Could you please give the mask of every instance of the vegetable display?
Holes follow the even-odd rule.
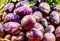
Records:
[[[60,0],[0,0],[0,41],[60,41]]]

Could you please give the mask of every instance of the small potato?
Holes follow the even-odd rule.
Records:
[[[41,41],[43,39],[43,35],[41,31],[37,29],[34,28],[32,29],[26,33],[26,37],[28,38],[28,41]]]
[[[21,25],[24,30],[28,30],[34,27],[35,23],[36,23],[36,19],[31,15],[27,15],[23,17],[21,21]]]
[[[43,39],[43,41],[56,41],[55,35],[52,33],[45,33]]]

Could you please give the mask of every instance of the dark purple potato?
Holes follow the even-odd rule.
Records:
[[[22,28],[19,23],[15,22],[8,22],[4,24],[4,29],[7,33],[12,34],[17,34],[21,32]]]
[[[60,27],[59,25],[56,29],[55,33],[56,35],[57,41],[60,41]]]
[[[19,22],[19,17],[13,13],[8,13],[5,17],[5,21],[8,22],[10,21],[15,22]]]
[[[50,10],[50,7],[48,3],[42,2],[41,4],[40,2],[39,8],[43,15],[45,15],[49,14]]]
[[[32,7],[33,12],[38,11],[38,7],[37,6],[33,6],[35,7]]]
[[[50,24],[53,25],[59,24],[59,13],[55,11],[53,11],[50,15]]]
[[[52,33],[45,33],[42,41],[56,41],[55,35]]]
[[[25,6],[25,4],[29,3],[27,0],[25,1],[18,2],[16,5],[16,9],[18,7]]]
[[[42,13],[38,11],[36,11],[36,13],[35,11],[33,15],[37,22],[41,22],[40,21],[42,17]]]
[[[25,35],[22,31],[21,33],[17,35],[13,35],[11,39],[11,41],[24,41]]]
[[[4,29],[2,24],[0,22],[0,38],[4,36]]]
[[[34,0],[35,3],[40,3],[44,1],[45,0]]]
[[[33,28],[36,22],[35,18],[31,15],[27,15],[23,17],[21,21],[21,26],[22,26],[24,30],[28,30],[32,28],[32,26]]]
[[[8,34],[3,38],[6,39],[11,40],[11,37],[13,37],[9,34]]]
[[[43,39],[43,35],[41,31],[37,29],[34,28],[32,29],[26,33],[26,37],[28,38],[28,41],[41,41]]]
[[[44,28],[40,23],[36,23],[34,27],[34,28],[39,29],[44,35]]]
[[[4,6],[4,11],[8,13],[9,13],[10,11],[11,13],[14,8],[14,4],[13,3],[9,3]]]
[[[14,10],[14,13],[21,16],[30,15],[32,14],[32,9],[31,8],[26,6],[21,6],[23,7],[18,7],[18,8]]]
[[[41,24],[45,27],[49,26],[48,25],[48,23],[46,19],[44,18],[43,17],[40,21]]]
[[[54,11],[60,12],[60,6],[56,4],[54,4],[52,8]]]
[[[48,33],[52,33],[56,30],[55,29],[53,25],[48,25],[45,29],[45,33],[50,32]]]

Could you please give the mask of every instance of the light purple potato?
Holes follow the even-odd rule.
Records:
[[[37,11],[36,12],[35,11],[33,15],[37,22],[40,22],[41,18],[43,17],[41,12]]]
[[[49,32],[52,33],[55,31],[55,27],[52,25],[48,25],[45,29],[45,33]]]
[[[28,41],[41,41],[43,39],[43,35],[41,31],[37,29],[34,28],[32,29],[26,33],[26,37],[28,38]]]
[[[17,34],[21,32],[22,28],[19,23],[15,22],[8,22],[4,24],[4,29],[7,33],[12,34]]]
[[[8,13],[13,11],[14,7],[14,4],[13,3],[9,3],[4,6],[4,11]]]
[[[0,38],[4,36],[4,31],[3,24],[0,23]]]
[[[52,9],[55,11],[60,12],[60,6],[56,4],[53,4]]]
[[[60,26],[57,27],[55,32],[56,36],[60,36]]]
[[[42,2],[41,4],[40,2],[39,8],[43,15],[45,15],[49,14],[50,10],[50,7],[48,3]]]
[[[4,18],[6,22],[11,22],[9,21],[15,22],[19,22],[19,17],[13,13],[9,13],[4,17],[6,18]]]
[[[32,9],[31,8],[26,6],[21,6],[23,7],[19,7],[14,10],[14,14],[16,14],[20,16],[31,15],[32,13]]]
[[[52,33],[45,33],[42,41],[56,41],[56,38],[54,34]]]
[[[31,15],[27,15],[23,17],[21,21],[21,25],[24,30],[28,30],[34,27],[35,23],[36,23],[36,19]]]
[[[22,32],[21,32],[17,35],[13,35],[11,39],[11,41],[24,41],[25,37],[25,34]]]
[[[50,18],[50,24],[53,25],[59,24],[59,13],[55,11],[53,11],[52,13],[51,11]]]
[[[57,41],[60,41],[60,26],[58,26],[55,31],[55,36],[56,34]]]
[[[41,24],[45,27],[49,26],[48,25],[48,21],[44,18],[43,17],[40,21]]]
[[[43,25],[39,24],[41,23],[36,23],[34,27],[34,28],[39,29],[44,35],[44,29]]]

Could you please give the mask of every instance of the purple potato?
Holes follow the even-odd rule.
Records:
[[[57,41],[60,41],[60,27],[59,25],[56,29],[55,33],[56,35]]]
[[[45,33],[42,41],[56,41],[55,35],[52,33]]]
[[[32,7],[33,12],[38,11],[38,7],[37,6],[33,6],[35,7]]]
[[[19,22],[19,17],[13,13],[8,13],[5,17],[5,21],[8,22],[10,21],[15,22]]]
[[[36,22],[36,19],[31,15],[27,15],[23,17],[21,21],[21,26],[22,26],[24,30],[28,30],[32,28],[32,26],[33,28]]]
[[[54,11],[60,12],[60,6],[56,4],[54,4],[52,8]]]
[[[45,33],[49,32],[52,33],[56,30],[55,29],[53,25],[48,25],[45,29]]]
[[[0,23],[0,38],[4,36],[4,31],[3,24]]]
[[[13,3],[9,3],[4,6],[4,11],[8,13],[13,11],[14,7],[14,4]]]
[[[18,8],[14,10],[14,14],[21,15],[19,16],[31,15],[32,13],[32,9],[31,8],[26,6],[21,6],[23,7],[18,7]]]
[[[48,21],[44,18],[43,17],[40,21],[41,24],[45,27],[49,26],[48,25]]]
[[[42,2],[41,4],[40,2],[39,8],[43,15],[45,15],[49,14],[50,10],[50,7],[48,3]]]
[[[60,26],[57,27],[55,32],[56,36],[60,36]]]
[[[38,11],[36,11],[36,13],[35,11],[33,15],[37,22],[41,22],[40,21],[42,17],[42,13]]]
[[[55,11],[53,11],[50,15],[50,24],[53,25],[59,24],[59,13]]]
[[[13,35],[11,39],[11,41],[24,41],[25,35],[23,32],[19,32],[21,33],[17,35]]]
[[[34,0],[35,3],[40,3],[44,1],[45,0]]]
[[[3,27],[4,27],[4,29],[7,33],[11,34],[15,35],[13,34],[17,34],[21,32],[22,28],[19,23],[15,22],[9,22],[5,23]]]
[[[22,1],[17,3],[16,6],[16,8],[23,6],[25,6],[25,4],[29,3],[27,0],[26,1]]]
[[[37,29],[34,28],[32,29],[26,33],[26,37],[28,38],[28,41],[41,41],[43,39],[43,35],[41,31]]]
[[[44,28],[40,23],[36,23],[34,27],[34,28],[39,29],[44,35]]]

